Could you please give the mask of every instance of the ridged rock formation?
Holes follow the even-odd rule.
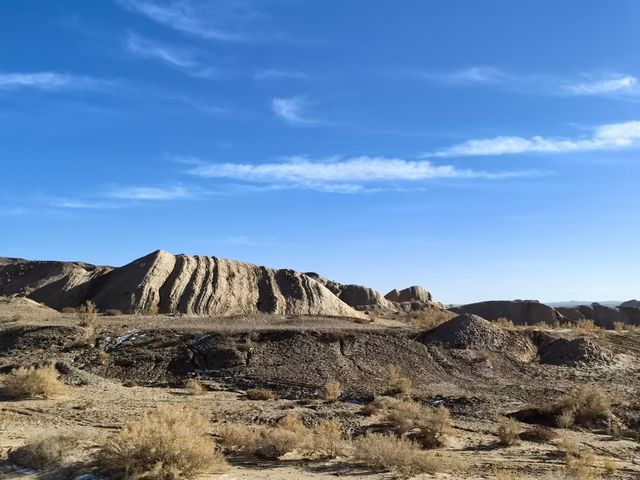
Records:
[[[304,274],[321,283],[331,291],[335,295],[348,305],[359,310],[366,310],[377,309],[394,311],[398,308],[392,303],[387,300],[377,291],[368,287],[352,284],[341,284],[323,277],[314,272],[308,272]]]
[[[433,301],[431,293],[422,287],[420,286],[413,286],[406,288],[399,291],[395,289],[386,294],[384,298],[393,302],[431,302]]]
[[[0,264],[0,295],[27,293],[28,297],[57,309],[67,306],[76,306],[88,299],[93,301],[100,310],[117,309],[126,313],[137,312],[183,313],[196,315],[223,316],[264,313],[295,315],[316,315],[358,317],[363,316],[341,300],[321,283],[304,274],[284,269],[278,270],[214,257],[174,255],[164,251],[157,251],[120,268],[97,267],[80,263],[48,262],[33,262],[15,259],[1,259]]]
[[[546,323],[550,325],[561,323],[565,318],[553,308],[533,300],[515,300],[513,301],[488,301],[464,305],[452,308],[450,310],[460,314],[468,313],[480,316],[485,319],[494,321],[500,318],[508,318],[516,324],[522,325],[526,324],[531,325],[542,323]]]

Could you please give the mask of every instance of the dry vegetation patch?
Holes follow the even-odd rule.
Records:
[[[399,394],[409,396],[412,390],[412,383],[411,379],[405,376],[402,371],[401,368],[396,365],[388,365],[386,369],[387,389],[385,393],[390,395]]]
[[[192,408],[181,406],[162,406],[155,411],[136,421],[126,424],[122,430],[110,438],[102,445],[98,454],[98,464],[105,470],[118,478],[134,480],[140,479],[153,480],[173,480],[192,479],[201,472],[210,471],[222,471],[227,468],[227,463],[208,434],[210,427],[208,419]]]
[[[552,410],[556,417],[557,425],[562,428],[568,428],[575,424],[587,427],[593,427],[608,422],[612,416],[610,399],[604,390],[600,387],[596,385],[583,385],[570,394],[563,397],[553,406]]]
[[[3,397],[11,399],[46,398],[50,398],[58,396],[64,393],[66,386],[59,378],[58,373],[53,365],[39,367],[19,367],[1,379],[3,385],[1,391]]]
[[[333,403],[337,401],[342,394],[342,387],[339,381],[335,380],[336,379],[331,379],[324,384],[323,390],[324,398],[329,402]]]
[[[362,464],[375,469],[394,470],[406,475],[415,475],[423,473],[433,473],[443,470],[443,464],[441,460],[428,454],[420,449],[416,443],[408,439],[389,434],[371,433],[354,440],[354,460]]]
[[[520,424],[516,421],[509,418],[504,418],[499,424],[496,433],[500,441],[500,444],[504,446],[508,446],[516,444],[518,442],[521,429]]]
[[[37,470],[52,468],[57,467],[71,460],[80,442],[76,436],[60,434],[37,438],[27,441],[25,445],[9,452],[9,459],[12,463]]]
[[[245,395],[247,399],[252,400],[263,400],[261,401],[271,400],[275,399],[275,395],[273,391],[269,389],[261,388],[254,388],[246,391]]]
[[[192,378],[187,380],[185,384],[185,388],[189,394],[196,396],[203,395],[206,393],[206,388],[200,380],[196,378]]]
[[[387,399],[382,405],[386,411],[385,420],[391,424],[398,434],[402,435],[408,433],[412,433],[412,436],[421,442],[424,447],[429,448],[434,448],[444,445],[447,437],[452,432],[452,424],[449,410],[444,407],[428,407],[413,401],[407,401],[391,399]]]

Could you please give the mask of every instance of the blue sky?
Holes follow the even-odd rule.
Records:
[[[342,282],[364,284],[384,291],[421,283],[442,301],[459,303],[487,299],[537,298],[545,301],[626,299],[640,296],[639,214],[640,142],[640,3],[631,0],[612,2],[583,0],[459,1],[143,0],[41,2],[33,0],[5,0],[0,7],[0,197],[0,255],[120,265],[159,248],[176,253],[211,255],[318,273]]]

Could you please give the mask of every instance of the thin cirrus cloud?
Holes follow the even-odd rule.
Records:
[[[251,8],[242,2],[231,0],[200,1],[194,0],[176,0],[165,2],[149,0],[118,0],[119,4],[130,11],[141,14],[157,23],[186,34],[204,39],[231,42],[243,42],[249,40],[250,35],[240,30],[240,27],[253,18],[256,14]]]
[[[385,189],[384,184],[392,182],[412,182],[436,179],[502,179],[535,175],[535,172],[518,171],[504,172],[490,172],[457,168],[451,165],[436,165],[426,160],[410,160],[398,158],[361,156],[357,157],[337,157],[326,159],[315,160],[304,157],[293,157],[284,161],[260,164],[242,163],[198,163],[186,172],[197,177],[212,179],[222,179],[271,185],[275,188],[287,188],[296,187],[336,193],[353,193]],[[364,185],[373,186],[369,188]]]
[[[513,92],[541,95],[572,96],[587,96],[621,94],[636,95],[640,93],[637,76],[616,73],[602,74],[584,74],[573,77],[561,77],[556,75],[541,73],[517,74],[501,70],[491,66],[475,66],[468,68],[446,72],[437,72],[414,70],[407,71],[410,76],[421,78],[446,85],[455,86],[481,86],[504,89]]]
[[[275,80],[286,79],[303,80],[308,78],[307,74],[302,72],[293,70],[271,69],[265,69],[263,70],[258,70],[254,75],[254,79],[259,80]]]
[[[140,186],[135,187],[121,187],[113,189],[107,192],[105,196],[110,198],[122,200],[155,201],[160,201],[187,198],[193,195],[185,186],[156,187]]]
[[[280,98],[274,98],[271,103],[272,111],[280,118],[290,123],[299,124],[304,124],[315,123],[316,121],[306,116],[304,110],[308,103],[305,96],[294,96],[296,97]]]
[[[195,59],[195,54],[193,51],[164,44],[154,41],[132,32],[128,32],[125,43],[125,47],[127,51],[138,57],[148,59],[156,60],[191,76],[201,78],[209,78],[216,76],[216,71],[214,68],[207,66]]]
[[[640,120],[627,122],[601,125],[595,128],[589,136],[577,138],[555,138],[539,136],[528,137],[506,136],[478,139],[471,139],[435,152],[424,153],[423,157],[454,157],[498,155],[530,153],[564,153],[614,150],[640,147]]]
[[[0,73],[0,89],[32,89],[48,91],[63,90],[92,90],[103,89],[115,85],[116,82],[94,78],[87,76],[82,76],[46,71],[48,72],[10,73]]]

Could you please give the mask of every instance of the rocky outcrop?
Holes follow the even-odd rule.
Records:
[[[323,277],[314,272],[308,272],[304,274],[321,283],[339,298],[348,305],[358,310],[364,311],[369,310],[382,310],[393,311],[397,310],[395,305],[387,300],[377,291],[371,288],[364,286],[352,284],[341,284]]]
[[[514,324],[523,325],[527,324],[530,325],[545,323],[552,325],[560,323],[564,320],[563,316],[553,308],[533,300],[515,300],[513,301],[489,301],[469,304],[451,308],[450,310],[460,314],[467,313],[477,315],[485,319],[494,321],[501,318],[509,318]]]
[[[640,324],[640,309],[633,306],[635,301],[629,301],[622,304],[617,308],[605,306],[594,302],[590,305],[581,305],[574,307],[558,307],[557,310],[570,321],[575,322],[582,320],[593,320],[596,325],[602,328],[610,329],[614,328],[614,324],[618,322],[625,324]]]
[[[433,301],[431,293],[422,287],[420,286],[412,286],[399,291],[395,289],[387,293],[384,298],[390,301],[395,302],[431,302]]]
[[[263,313],[294,315],[318,315],[352,317],[363,316],[339,298],[320,282],[304,274],[286,269],[278,270],[235,261],[203,256],[173,255],[164,251],[157,251],[120,268],[100,267],[79,263],[51,262],[34,262],[12,259],[0,263],[0,295],[25,294],[30,298],[57,309],[67,306],[76,306],[87,300],[93,301],[100,310],[117,309],[126,312],[157,312],[171,314],[179,313],[195,315],[224,316]]]

